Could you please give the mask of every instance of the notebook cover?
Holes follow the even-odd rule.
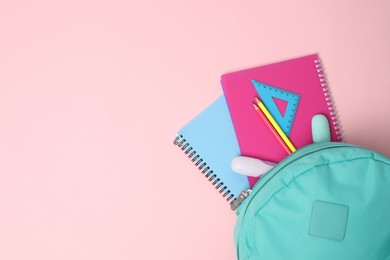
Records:
[[[240,149],[242,155],[258,158],[269,161],[278,162],[287,156],[286,152],[253,108],[254,97],[261,97],[255,87],[254,82],[258,82],[275,87],[283,91],[287,91],[299,96],[299,100],[297,104],[295,116],[288,115],[293,119],[289,135],[289,138],[297,149],[312,142],[311,129],[311,120],[314,115],[319,114],[325,115],[329,120],[331,128],[331,141],[341,141],[341,137],[337,121],[319,58],[317,54],[307,56],[303,57],[254,68],[226,74],[221,76],[221,81],[225,97],[227,101]],[[249,182],[251,187],[255,184],[258,178],[249,177]],[[280,111],[278,115],[289,112]],[[276,104],[278,99],[274,99]]]
[[[240,175],[232,171],[231,166],[231,162],[234,157],[240,155],[240,151],[238,145],[233,126],[224,96],[222,95],[181,129],[178,132],[174,143],[189,157],[200,171],[230,203],[244,190],[248,190],[249,186],[248,180],[246,176]]]

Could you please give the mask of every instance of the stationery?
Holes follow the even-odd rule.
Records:
[[[311,120],[314,115],[319,114],[326,116],[331,126],[331,141],[342,141],[341,132],[321,63],[317,54],[314,54],[298,58],[258,67],[230,73],[221,76],[221,82],[239,145],[241,155],[257,158],[268,161],[278,162],[287,156],[285,148],[278,142],[280,142],[268,128],[266,124],[260,122],[258,113],[253,107],[253,97],[260,97],[263,103],[289,140],[298,148],[312,143]],[[259,178],[248,177],[251,188]]]
[[[179,130],[174,140],[174,144],[190,159],[197,168],[200,174],[202,174],[230,204],[238,197],[243,190],[247,190],[249,186],[248,180],[246,176],[235,173],[231,168],[231,163],[234,157],[239,156],[240,152],[232,123],[226,102],[225,97],[222,95],[189,122],[185,126]]]
[[[262,102],[256,98],[255,99],[256,101],[258,106],[262,112],[265,116],[268,122],[270,123],[277,133],[279,138],[281,138],[284,144],[288,147],[289,150],[288,154],[292,154],[291,153],[296,151],[296,149],[289,139],[272,116],[268,110]]]
[[[279,142],[283,147],[287,153],[287,154],[291,154],[292,152],[290,149],[276,130],[272,125],[270,121],[268,120],[266,116],[260,109],[258,105],[253,104],[254,108],[258,113],[263,122],[265,123],[272,132]]]

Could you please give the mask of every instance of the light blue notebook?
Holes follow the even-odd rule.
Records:
[[[240,175],[232,171],[230,166],[232,159],[236,156],[241,155],[236,138],[235,133],[226,102],[224,96],[222,95],[181,129],[177,134],[174,142],[192,161],[199,170],[227,201],[231,203],[238,197],[243,190],[249,189],[249,184],[246,176]]]

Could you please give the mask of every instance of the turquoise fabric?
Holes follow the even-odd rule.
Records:
[[[238,218],[234,235],[238,260],[254,259],[314,259],[318,260],[340,259],[347,260],[388,259],[390,255],[390,159],[380,154],[360,147],[342,143],[323,143],[306,146],[294,153],[278,164],[263,177],[255,186],[252,192],[238,209]]]

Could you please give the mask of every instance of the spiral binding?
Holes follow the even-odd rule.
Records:
[[[226,200],[232,204],[235,196],[231,192],[218,177],[214,172],[194,149],[186,139],[181,135],[177,135],[173,143],[179,147],[188,157],[194,164],[198,169],[219,192]]]
[[[333,102],[332,97],[324,71],[320,58],[316,60],[314,60],[315,67],[317,71],[320,83],[320,85],[322,88],[323,94],[324,94],[327,106],[330,113],[331,119],[331,123],[330,121],[331,127],[335,128],[336,137],[338,141],[343,142],[343,133],[341,127],[339,123],[339,118]]]

